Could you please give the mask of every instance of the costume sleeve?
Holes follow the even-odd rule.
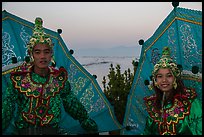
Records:
[[[3,102],[2,103],[2,127],[3,133],[9,125],[14,115],[13,116],[15,109],[15,103],[17,100],[17,94],[13,88],[13,86],[11,80],[8,84],[8,86],[6,90],[5,97],[2,97]]]
[[[142,135],[156,135],[156,134],[158,130],[156,127],[156,122],[155,124],[153,120],[148,114],[145,127],[144,131]]]
[[[71,90],[70,85],[71,84],[67,81],[65,84],[64,90],[61,93],[61,99],[62,97],[64,107],[66,112],[72,116],[75,120],[79,120],[80,123],[82,127],[83,128],[88,131],[91,132],[93,132],[97,131],[97,125],[95,121],[89,117],[87,112],[85,108],[82,104],[73,93]]]
[[[193,135],[202,135],[202,102],[200,100],[196,99],[194,99],[191,105],[190,116],[189,114],[188,121],[188,125]]]

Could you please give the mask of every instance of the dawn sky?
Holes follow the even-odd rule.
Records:
[[[140,39],[146,40],[151,37],[156,30],[162,22],[168,15],[173,9],[171,2],[2,2],[2,11],[5,10],[10,13],[27,20],[33,23],[36,17],[41,17],[44,21],[44,27],[45,27],[54,31],[59,28],[63,31],[61,35],[65,43],[69,49],[73,49],[98,48],[106,48],[120,46],[137,46]],[[202,10],[202,2],[180,2],[179,7],[197,10]]]

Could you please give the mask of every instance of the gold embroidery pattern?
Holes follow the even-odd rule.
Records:
[[[64,87],[65,82],[67,79],[67,73],[65,69],[63,68],[59,68],[61,69],[57,70],[50,68],[51,73],[48,79],[48,81],[43,84],[39,83],[36,82],[32,80],[30,71],[28,70],[29,71],[19,72],[21,71],[11,73],[11,79],[14,83],[14,87],[21,93],[25,94],[30,100],[29,111],[27,112],[22,112],[23,118],[28,122],[32,124],[36,124],[36,118],[39,118],[41,122],[41,126],[50,123],[50,122],[54,116],[53,114],[48,114],[50,99],[52,97],[60,91],[60,89]]]
[[[183,120],[185,117],[186,116],[190,114],[191,102],[188,100],[196,97],[196,94],[194,90],[192,89],[187,89],[185,90],[186,94],[179,96],[181,95],[176,95],[174,98],[174,99],[173,103],[171,107],[163,110],[163,113],[162,110],[159,111],[155,109],[155,101],[156,97],[154,96],[152,96],[144,98],[146,106],[147,106],[147,110],[150,116],[155,122],[156,123],[158,123],[158,128],[160,135],[176,135],[176,124],[180,123],[179,122],[179,120]]]

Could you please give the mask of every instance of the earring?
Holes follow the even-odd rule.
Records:
[[[51,60],[53,68],[54,67],[56,67],[56,63],[53,58],[52,56]]]
[[[154,80],[154,84],[158,89],[159,87],[159,86],[155,79]]]
[[[34,59],[32,54],[30,57],[30,62],[34,62]]]
[[[153,90],[153,84],[149,84],[151,85],[148,85],[149,90]]]
[[[176,78],[173,83],[173,86],[175,90],[177,87]]]

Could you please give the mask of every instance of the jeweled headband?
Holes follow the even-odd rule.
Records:
[[[39,17],[38,16],[35,20],[35,27],[33,31],[33,35],[32,35],[28,44],[27,43],[28,52],[32,59],[33,57],[32,53],[34,46],[36,46],[38,44],[46,44],[52,48],[53,49],[54,44],[52,42],[50,38],[43,30],[43,20]]]
[[[156,78],[156,75],[159,69],[164,68],[169,68],[172,72],[175,77],[179,77],[181,73],[180,69],[178,68],[176,63],[171,59],[170,54],[170,48],[168,47],[164,47],[162,52],[162,56],[161,58],[154,67],[154,69],[152,73],[154,78]]]

